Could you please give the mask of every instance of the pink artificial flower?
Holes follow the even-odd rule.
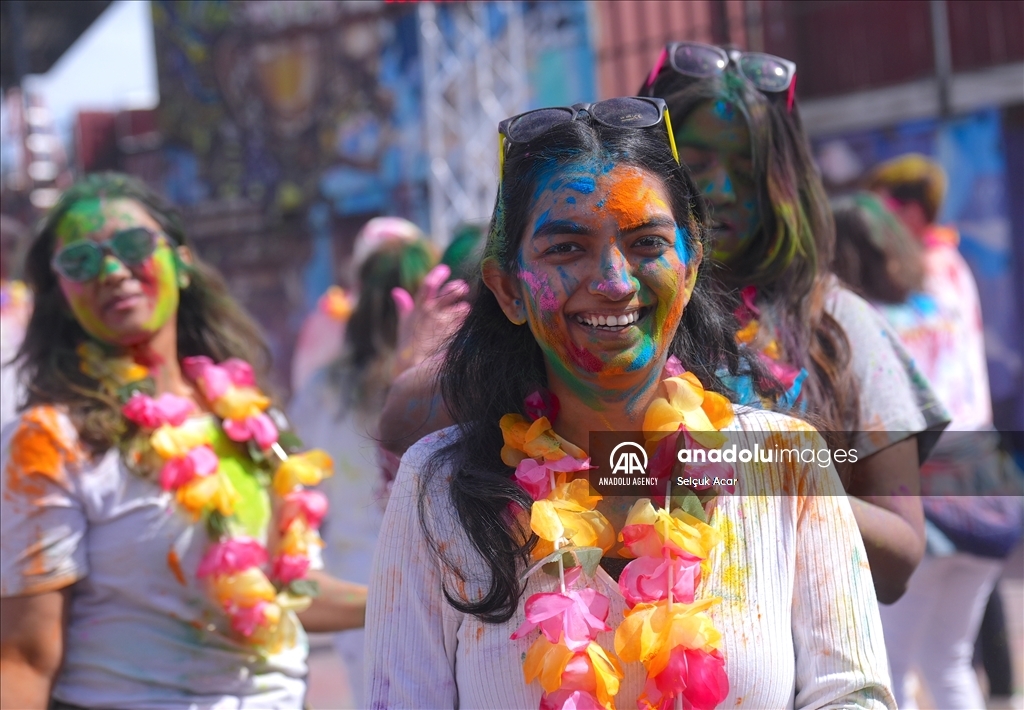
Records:
[[[139,392],[135,392],[123,407],[122,412],[126,418],[142,427],[154,429],[165,423],[174,426],[179,426],[194,412],[195,406],[189,399],[168,393],[164,393],[155,399]]]
[[[229,438],[237,442],[243,442],[253,439],[261,449],[268,449],[278,441],[278,430],[272,419],[265,412],[242,420],[225,419],[223,423],[223,429]]]
[[[686,371],[681,362],[675,355],[670,355],[667,360],[663,372],[663,376],[664,378],[680,376],[686,372]]]
[[[564,633],[564,643],[572,651],[583,650],[596,636],[597,632],[612,629],[605,622],[609,609],[609,599],[593,589],[585,588],[580,590],[571,590],[564,593],[540,593],[532,595],[525,604],[526,621],[512,634],[511,639],[522,638],[537,627],[552,644],[558,643]]]
[[[288,493],[284,496],[284,500],[279,517],[279,530],[283,534],[300,513],[305,519],[306,524],[311,529],[318,529],[328,509],[328,501],[325,495],[319,491],[313,490],[300,489]]]
[[[310,567],[310,561],[308,557],[301,555],[292,555],[284,554],[278,556],[274,561],[272,572],[272,577],[279,581],[282,585],[287,585],[295,580],[304,578]]]
[[[250,636],[255,632],[256,628],[264,624],[266,619],[265,610],[268,604],[266,601],[260,600],[255,605],[248,607],[232,605],[226,610],[229,616],[232,628],[238,633],[246,637]]]
[[[162,468],[159,475],[161,487],[168,491],[174,490],[186,484],[197,476],[204,476],[212,474],[219,469],[219,460],[216,454],[210,446],[204,444],[191,449],[186,456],[172,459],[166,462]]]
[[[654,453],[651,457],[647,472],[649,476],[657,478],[660,482],[656,486],[659,490],[654,492],[656,497],[660,491],[662,500],[664,496],[664,479],[670,476],[678,462],[677,457],[677,443],[680,433],[685,427],[681,423],[678,430],[665,436],[656,446]]]
[[[757,292],[757,286],[750,285],[741,289],[740,293],[742,301],[741,305],[735,309],[734,314],[740,325],[744,326],[754,319],[760,316],[760,309],[756,306]]]
[[[194,356],[182,359],[182,367],[186,375],[199,384],[206,398],[212,401],[220,398],[232,383],[229,371],[223,367],[215,364],[208,356]]]
[[[567,472],[589,470],[590,459],[580,460],[567,455],[557,461],[546,461],[538,464],[533,458],[525,458],[517,466],[515,473],[516,480],[528,493],[535,500],[541,500],[547,497],[552,491],[551,478],[551,472]]]
[[[212,544],[207,550],[197,569],[197,577],[232,575],[255,566],[263,565],[267,560],[267,554],[265,548],[256,539],[240,536]]]
[[[769,370],[779,381],[784,388],[789,389],[794,383],[801,370],[785,363],[774,360],[766,355],[762,353],[760,358]]]
[[[711,653],[679,646],[671,650],[668,664],[663,671],[653,678],[649,678],[645,686],[644,693],[647,702],[660,710],[673,710],[675,697],[681,693],[684,700],[683,706],[697,710],[713,710],[728,696],[729,686],[724,659],[718,651]]]
[[[541,699],[540,710],[605,710],[605,708],[592,693],[582,690],[574,690],[560,689],[550,693],[544,694]]]
[[[227,371],[231,383],[238,387],[252,387],[256,385],[255,375],[251,365],[243,360],[236,358],[230,358],[221,363],[220,367]]]
[[[546,389],[540,388],[531,393],[525,398],[524,403],[527,417],[532,421],[536,421],[542,417],[546,417],[549,421],[554,422],[560,410],[560,402],[555,394]]]
[[[672,571],[673,589],[673,601],[691,604],[694,600],[696,587],[700,574],[700,560],[694,556],[686,554],[682,557],[674,558],[640,557],[627,564],[619,579],[620,590],[630,607],[642,602],[656,602],[667,598],[670,567]]]
[[[654,526],[645,523],[624,526],[620,533],[623,544],[635,557],[651,557],[660,559],[663,554],[663,543]]]

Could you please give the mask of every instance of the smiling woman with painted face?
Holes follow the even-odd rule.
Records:
[[[269,358],[256,327],[231,300],[219,275],[192,255],[174,211],[142,184],[123,175],[91,175],[69,189],[48,215],[28,255],[26,271],[36,305],[17,359],[28,394],[19,422],[3,431],[0,569],[0,707],[9,708],[301,707],[305,692],[307,642],[302,629],[338,630],[360,626],[365,606],[365,587],[339,582],[320,572],[318,525],[326,510],[323,495],[303,488],[329,474],[330,461],[322,452],[291,453],[256,379]]]
[[[852,512],[833,467],[790,463],[708,464],[708,483],[678,480],[672,471],[678,448],[716,459],[727,439],[749,448],[792,438],[818,448],[825,446],[813,429],[794,418],[732,405],[716,371],[751,372],[763,397],[777,390],[765,368],[732,338],[731,320],[719,311],[713,285],[704,275],[705,213],[692,181],[676,160],[663,102],[627,98],[526,113],[502,123],[502,176],[483,265],[484,283],[441,365],[441,390],[457,425],[426,437],[407,452],[394,485],[377,550],[367,609],[368,692],[371,707],[607,708],[612,707],[892,707],[876,604]],[[642,431],[655,486],[602,497],[589,485],[587,469],[611,470],[585,454],[592,433]],[[836,576],[833,564],[851,572]]]
[[[728,290],[742,327],[736,338],[752,346],[788,391],[783,397],[768,402],[751,391],[748,377],[726,377],[743,401],[799,411],[817,424],[833,448],[856,447],[859,460],[843,475],[866,546],[879,599],[888,604],[899,598],[924,552],[923,513],[919,497],[919,463],[926,457],[949,418],[888,325],[867,303],[840,285],[829,271],[836,237],[828,200],[813,163],[795,102],[796,68],[792,62],[766,54],[738,52],[691,42],[678,42],[663,50],[641,93],[664,98],[676,121],[676,137],[682,160],[689,167],[711,207],[713,226],[712,256],[721,267],[713,273]]]

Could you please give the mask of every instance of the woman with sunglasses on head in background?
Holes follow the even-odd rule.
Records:
[[[843,476],[867,551],[879,600],[890,604],[901,596],[924,551],[923,515],[919,497],[919,466],[949,418],[893,333],[867,303],[840,285],[829,271],[835,240],[830,205],[817,173],[795,104],[796,68],[792,62],[766,54],[731,51],[708,45],[680,42],[665,48],[640,93],[665,98],[675,122],[680,156],[693,175],[710,206],[713,225],[711,257],[720,265],[713,275],[728,291],[741,327],[736,337],[751,346],[787,389],[784,396],[766,404],[796,410],[813,419],[832,447],[855,447],[858,459]],[[726,379],[746,403],[758,403],[746,377]]]
[[[365,612],[365,587],[335,580],[320,572],[318,526],[326,507],[322,495],[303,488],[329,474],[330,460],[321,452],[288,455],[268,398],[257,387],[258,374],[267,363],[267,350],[256,327],[231,299],[221,278],[190,251],[176,214],[150,190],[127,175],[90,175],[71,187],[47,216],[29,252],[25,272],[36,302],[17,360],[28,394],[19,423],[4,430],[2,442],[0,581],[0,704],[5,708],[301,707],[305,693],[307,643],[303,629],[329,631],[360,626]]]
[[[367,615],[368,694],[372,707],[608,708],[825,707],[892,708],[878,612],[854,519],[834,468],[797,463],[739,464],[714,469],[724,483],[675,482],[673,463],[679,449],[711,451],[731,437],[749,450],[773,437],[823,449],[821,438],[804,423],[780,414],[733,406],[716,371],[726,362],[731,373],[750,372],[762,396],[778,390],[766,369],[733,340],[730,317],[719,311],[714,286],[701,272],[706,240],[705,210],[689,175],[677,160],[664,101],[622,97],[590,105],[530,111],[500,124],[502,176],[484,255],[483,283],[441,364],[441,391],[456,425],[423,439],[405,454],[390,500],[376,554]],[[587,478],[590,433],[643,431],[657,485],[620,496],[594,496]],[[841,564],[852,573],[836,575],[831,564]],[[803,496],[772,495],[791,487]]]

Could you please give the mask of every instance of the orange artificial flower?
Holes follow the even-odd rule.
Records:
[[[531,423],[519,414],[506,414],[499,422],[503,434],[504,444],[501,453],[502,461],[513,468],[526,458],[542,459],[546,461],[557,461],[567,456],[579,459],[587,459],[586,452],[567,441],[554,432],[547,417],[542,417]]]
[[[606,518],[594,508],[603,497],[591,494],[589,482],[585,479],[577,479],[557,486],[547,498],[534,502],[531,511],[530,528],[542,539],[532,553],[537,560],[554,551],[554,543],[561,540],[570,545],[581,547],[599,547],[607,552],[614,544],[614,530]]]
[[[710,597],[690,604],[676,602],[670,605],[667,600],[651,603],[640,603],[625,612],[623,621],[615,633],[615,650],[620,659],[626,663],[638,661],[644,663],[650,678],[658,675],[668,664],[670,652],[676,647],[712,652],[720,647],[722,636],[705,611],[722,600]]]

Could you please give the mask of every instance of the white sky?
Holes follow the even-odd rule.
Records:
[[[68,132],[77,111],[98,109],[151,108],[158,104],[159,98],[150,4],[148,0],[117,0],[89,27],[46,74],[26,77],[26,88],[42,94],[51,111],[59,134]]]

